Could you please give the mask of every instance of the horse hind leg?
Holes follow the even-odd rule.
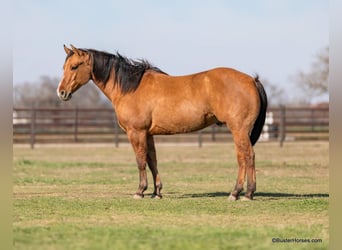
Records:
[[[149,135],[147,137],[147,149],[148,147],[147,156],[147,162],[150,169],[152,173],[154,185],[154,191],[151,198],[159,199],[162,198],[161,192],[162,186],[162,184],[160,176],[158,172],[157,165],[157,160],[155,146],[153,136]]]
[[[246,175],[247,175],[247,191],[245,195],[244,200],[249,200],[253,199],[253,195],[256,189],[256,178],[254,158],[254,153],[248,134],[248,130],[242,131],[244,130],[232,131],[234,139],[236,154],[239,167],[237,180],[234,188],[229,197],[229,200],[235,200],[239,199],[239,195],[243,189],[244,184]]]

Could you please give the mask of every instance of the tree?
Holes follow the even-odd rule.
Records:
[[[14,107],[20,107],[53,108],[59,107],[68,108],[74,107],[95,108],[110,106],[110,102],[103,99],[101,93],[95,85],[91,82],[81,88],[75,93],[70,101],[66,102],[61,101],[57,96],[56,90],[59,82],[59,79],[55,77],[42,76],[38,82],[34,83],[27,82],[22,84],[18,84],[14,86],[13,93],[13,101]]]
[[[284,104],[286,100],[284,89],[282,89],[279,85],[272,83],[266,79],[261,79],[262,84],[263,84],[268,98],[268,102],[269,106],[276,105]]]
[[[309,72],[305,72],[301,71],[296,75],[295,80],[298,85],[304,92],[306,96],[312,97],[318,97],[323,95],[328,94],[328,87],[329,65],[329,47],[327,46],[317,54]]]

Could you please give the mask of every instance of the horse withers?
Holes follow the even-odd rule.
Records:
[[[230,130],[233,136],[239,168],[236,184],[229,196],[229,200],[237,200],[242,189],[247,175],[247,190],[243,199],[251,200],[256,189],[255,155],[252,146],[257,142],[263,127],[265,120],[267,105],[267,97],[264,89],[259,79],[230,68],[217,68],[202,72],[183,76],[171,76],[144,60],[137,61],[126,58],[118,53],[114,54],[92,49],[81,49],[73,46],[69,48],[64,45],[64,49],[67,55],[63,66],[64,74],[57,89],[57,93],[60,99],[64,101],[70,100],[73,93],[90,80],[105,94],[112,103],[120,126],[126,133],[135,153],[140,176],[139,187],[133,198],[142,198],[148,185],[146,171],[147,164],[153,174],[154,187],[153,198],[161,198],[162,183],[157,167],[157,159],[153,136],[161,134],[171,134],[192,132],[216,123],[225,124]]]

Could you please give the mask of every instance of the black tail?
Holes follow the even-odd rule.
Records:
[[[259,93],[260,103],[260,110],[257,118],[254,124],[250,137],[251,144],[254,145],[257,141],[259,138],[263,128],[265,122],[267,106],[268,105],[267,100],[267,96],[264,88],[262,84],[259,80],[258,76],[256,76],[255,79],[255,83]]]

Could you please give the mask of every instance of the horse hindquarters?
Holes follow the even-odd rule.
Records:
[[[253,146],[257,141],[260,135],[265,121],[267,106],[268,106],[266,93],[262,84],[259,80],[257,76],[254,80],[256,91],[257,89],[257,96],[253,99],[259,102],[258,106],[256,101],[252,106],[255,107],[259,106],[259,110],[249,112],[245,119],[245,126],[233,127],[231,131],[233,135],[236,148],[237,159],[239,165],[239,169],[237,182],[234,189],[229,198],[230,199],[234,200],[238,199],[239,195],[243,188],[245,175],[247,175],[247,191],[245,195],[246,200],[253,199],[253,195],[256,190],[256,179],[255,160],[255,156]]]
[[[259,92],[263,89],[257,87],[256,82],[258,80],[250,77],[243,80],[245,81],[238,81],[233,85],[229,85],[230,89],[229,88],[225,94],[225,98],[221,98],[221,105],[221,109],[218,109],[218,117],[220,121],[224,121],[227,125],[232,133],[235,145],[237,160],[239,167],[236,184],[230,196],[229,200],[235,200],[239,198],[239,194],[243,189],[245,178],[247,175],[247,191],[245,195],[246,199],[253,199],[253,195],[256,189],[256,183],[255,160],[254,152],[252,147],[258,138],[263,126],[264,119],[264,115],[266,111],[267,105],[261,97],[262,93]],[[239,98],[235,99],[238,92]],[[222,107],[228,107],[224,110]],[[230,102],[233,100],[237,100],[234,102]]]

